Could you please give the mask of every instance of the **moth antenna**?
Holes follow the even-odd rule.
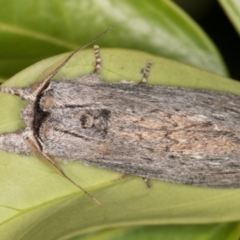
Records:
[[[38,96],[45,88],[48,83],[57,72],[73,57],[76,53],[85,48],[94,42],[98,39],[100,38],[112,28],[112,26],[111,26],[95,38],[86,44],[77,49],[73,52],[67,57],[51,72],[47,76],[42,82],[34,84],[31,88],[31,92],[34,96]]]
[[[94,197],[79,185],[69,177],[66,174],[63,170],[55,161],[52,157],[46,154],[39,149],[39,144],[34,136],[29,136],[27,139],[29,145],[33,153],[39,158],[45,162],[47,161],[47,163],[48,163],[63,176],[68,180],[82,191],[87,195],[99,205],[101,205],[101,203]]]
[[[89,193],[83,188],[75,182],[69,177],[68,177],[62,169],[63,168],[60,168],[57,164],[56,167],[53,163],[53,165],[66,179],[72,183],[77,187],[80,189],[87,195],[91,198],[99,205],[101,205],[101,203],[93,196]]]

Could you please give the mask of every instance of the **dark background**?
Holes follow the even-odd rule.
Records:
[[[228,68],[231,77],[240,81],[240,41],[239,36],[234,27],[223,10],[219,4],[216,0],[196,0],[192,1],[186,0],[175,0],[175,4],[176,3],[183,9],[197,22],[213,41],[221,53]]]

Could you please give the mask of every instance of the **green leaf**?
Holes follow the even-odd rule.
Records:
[[[126,240],[144,240],[148,239],[155,240],[163,239],[172,240],[180,239],[187,240],[199,239],[204,240],[239,240],[240,231],[239,224],[235,223],[229,223],[225,224],[220,224],[198,225],[184,225],[150,226],[112,229],[99,231],[92,233],[72,238],[69,240]]]
[[[36,240],[65,238],[83,233],[112,227],[141,225],[211,223],[240,220],[240,193],[239,189],[213,189],[196,187],[158,181],[152,181],[153,188],[148,190],[140,177],[120,178],[121,174],[88,166],[75,162],[61,166],[68,175],[93,195],[102,203],[100,207],[87,196],[64,178],[53,171],[33,157],[28,157],[0,152],[0,232],[1,240],[17,239],[26,240],[32,239]],[[153,63],[149,79],[150,84],[174,85],[217,90],[240,94],[240,83],[223,77],[170,60],[145,53],[131,50],[117,49],[101,49],[101,55],[103,63],[102,76],[106,81],[118,81],[124,79],[138,81],[142,78],[140,71],[149,59]],[[0,132],[11,132],[24,127],[19,115],[26,103],[16,97],[0,93]],[[94,55],[92,50],[85,50],[78,54],[57,74],[56,79],[71,79],[93,72]],[[49,66],[63,56],[58,56],[40,62],[19,73],[7,82],[8,86],[24,86],[31,83]]]
[[[239,35],[240,33],[240,1],[238,0],[218,0],[224,10],[228,16],[229,18],[232,22],[235,28]]]
[[[161,55],[204,69],[223,75],[227,75],[227,71],[222,59],[215,46],[197,25],[184,13],[169,0],[163,0],[149,1],[141,0],[137,1],[121,0],[96,1],[92,0],[85,1],[73,0],[66,1],[52,0],[37,0],[33,1],[25,0],[0,0],[0,6],[5,6],[0,9],[0,78],[7,78],[31,64],[42,59],[64,52],[75,49],[79,46],[84,44],[108,27],[112,25],[115,27],[111,31],[99,41],[100,47],[121,47],[142,50],[157,55]]]

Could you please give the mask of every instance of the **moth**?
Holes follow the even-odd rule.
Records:
[[[0,87],[2,92],[18,96],[28,101],[28,105],[22,112],[21,117],[26,125],[26,129],[11,133],[5,133],[0,136],[0,149],[12,153],[27,155],[35,155],[46,160],[60,172],[66,178],[98,202],[95,198],[88,193],[64,173],[55,160],[68,161],[76,160],[91,165],[127,174],[139,176],[149,179],[155,179],[183,184],[209,187],[232,188],[240,188],[240,100],[239,96],[211,91],[159,86],[151,86],[146,84],[152,63],[148,62],[142,72],[142,78],[138,84],[122,82],[112,84],[104,83],[99,74],[101,70],[101,60],[98,46],[94,46],[96,60],[94,72],[70,81],[51,81],[54,75],[84,46],[71,54],[43,80],[25,88],[18,88]]]

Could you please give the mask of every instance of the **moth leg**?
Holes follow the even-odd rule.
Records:
[[[125,179],[129,177],[131,177],[131,175],[124,173],[122,174],[120,174],[122,175],[115,180],[115,181],[119,181]]]
[[[152,185],[149,178],[143,177],[142,178],[144,181],[147,187],[147,188],[151,188],[152,186]]]
[[[13,153],[27,155],[31,155],[31,149],[29,148],[24,136],[25,132],[26,131],[17,131],[19,132],[11,133],[7,133],[0,135],[0,149],[10,153]]]
[[[103,83],[103,82],[102,78],[98,75],[100,73],[101,67],[101,59],[99,50],[99,46],[97,45],[95,45],[94,48],[95,60],[95,64],[94,62],[95,67],[94,71],[90,74],[79,78],[77,79],[76,80],[82,83],[90,84],[94,84]]]
[[[142,76],[143,74],[141,81],[140,80],[139,84],[146,84],[147,83],[147,79],[149,75],[150,70],[152,63],[151,62],[147,62],[146,67],[145,68],[141,70]]]
[[[94,52],[96,61],[95,62],[95,68],[93,72],[93,74],[99,74],[99,73],[101,69],[101,59],[99,50],[99,46],[98,45],[94,45]]]
[[[8,87],[4,87],[0,86],[0,92],[1,92],[17,96],[21,98],[22,99],[32,102],[36,99],[35,98],[30,92],[30,88],[24,88]]]

